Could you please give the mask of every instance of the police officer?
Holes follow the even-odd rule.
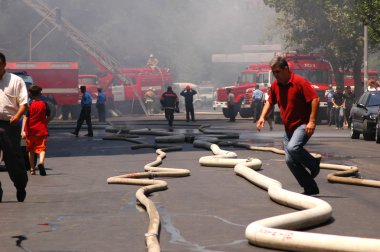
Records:
[[[88,132],[89,133],[84,136],[93,137],[92,123],[91,120],[91,110],[92,100],[91,95],[87,92],[86,91],[86,87],[84,86],[80,86],[80,90],[83,95],[82,94],[81,105],[81,111],[79,117],[77,121],[77,125],[75,131],[71,133],[73,134],[77,137],[82,125],[85,119],[88,128]]]
[[[98,94],[96,104],[96,106],[98,113],[99,122],[106,122],[106,110],[105,106],[106,100],[106,95],[102,92],[102,88],[100,87],[96,90],[98,90]]]
[[[168,122],[168,125],[171,127],[173,125],[174,117],[174,112],[180,110],[178,109],[179,101],[178,96],[174,93],[171,86],[167,86],[167,91],[162,94],[161,97],[160,102],[165,112],[165,117]]]
[[[253,122],[256,123],[261,114],[263,103],[263,92],[259,89],[259,85],[256,85],[252,95],[252,102],[251,106],[253,110]]]
[[[191,89],[190,85],[185,86],[187,87],[179,94],[185,98],[186,119],[187,122],[191,121],[190,120],[190,115],[191,117],[192,122],[195,122],[194,114],[193,97],[196,93],[197,95],[197,91]]]

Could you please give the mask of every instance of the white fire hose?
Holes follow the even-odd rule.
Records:
[[[148,178],[161,177],[182,177],[190,175],[190,171],[186,169],[157,167],[157,166],[161,164],[163,159],[166,157],[166,153],[161,149],[157,149],[156,152],[158,155],[155,161],[148,163],[143,167],[146,172],[132,173],[108,178],[107,181],[110,184],[144,185],[144,187],[139,188],[136,193],[137,200],[145,207],[149,217],[149,224],[147,233],[145,235],[145,241],[149,252],[160,252],[160,245],[158,240],[158,236],[160,221],[160,217],[154,203],[146,196],[153,192],[162,191],[167,189],[167,182],[162,180],[154,180]]]
[[[320,199],[293,192],[283,189],[281,183],[273,179],[267,177],[255,171],[261,167],[261,162],[258,162],[252,166],[248,166],[248,160],[242,159],[231,159],[234,160],[243,160],[234,166],[234,171],[239,175],[256,185],[268,191],[270,198],[277,203],[297,209],[302,210],[297,212],[272,217],[253,222],[246,227],[246,236],[250,243],[260,246],[270,248],[291,251],[335,251],[358,252],[371,252],[380,251],[380,239],[374,239],[321,234],[292,231],[294,229],[302,229],[312,227],[326,222],[331,218],[332,210],[331,206],[326,202]],[[356,178],[345,178],[339,176],[350,176],[358,171],[358,167],[330,164],[321,164],[321,168],[338,170],[340,171],[329,175],[329,181],[336,182],[380,187],[379,181],[368,180]],[[227,161],[226,159],[237,156],[228,151],[221,150],[214,144],[209,147],[215,155],[200,158],[200,164],[206,166],[214,166],[231,167],[233,161]],[[249,146],[250,150],[270,151],[279,154],[284,154],[283,150],[270,147],[261,147]],[[315,156],[321,156],[318,154],[312,154]]]

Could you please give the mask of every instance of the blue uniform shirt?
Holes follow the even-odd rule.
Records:
[[[84,92],[81,100],[81,105],[82,107],[87,106],[91,106],[92,102],[92,100],[91,96],[88,92]]]
[[[105,104],[106,100],[106,98],[105,94],[100,92],[99,94],[98,92],[97,100],[97,104]]]

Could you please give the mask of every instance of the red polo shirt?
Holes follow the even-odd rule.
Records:
[[[268,101],[272,104],[278,104],[280,111],[280,115],[285,127],[285,132],[292,134],[297,127],[303,124],[308,124],[311,112],[311,101],[319,96],[312,87],[310,82],[309,82],[301,76],[295,74],[291,71],[291,76],[289,81],[287,85],[278,84],[277,79],[272,83],[271,88],[270,95]]]

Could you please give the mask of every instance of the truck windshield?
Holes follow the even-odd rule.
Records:
[[[82,85],[86,84],[93,85],[97,85],[97,79],[93,77],[81,77],[83,78],[79,78],[78,82],[80,83],[78,84],[84,84]]]
[[[242,73],[239,79],[240,79],[239,83],[255,83],[256,81],[256,73]]]
[[[294,70],[294,74],[295,73],[302,76],[312,83],[324,83],[331,84],[331,81],[329,77],[329,71],[327,70],[311,70],[301,69],[298,69]]]

